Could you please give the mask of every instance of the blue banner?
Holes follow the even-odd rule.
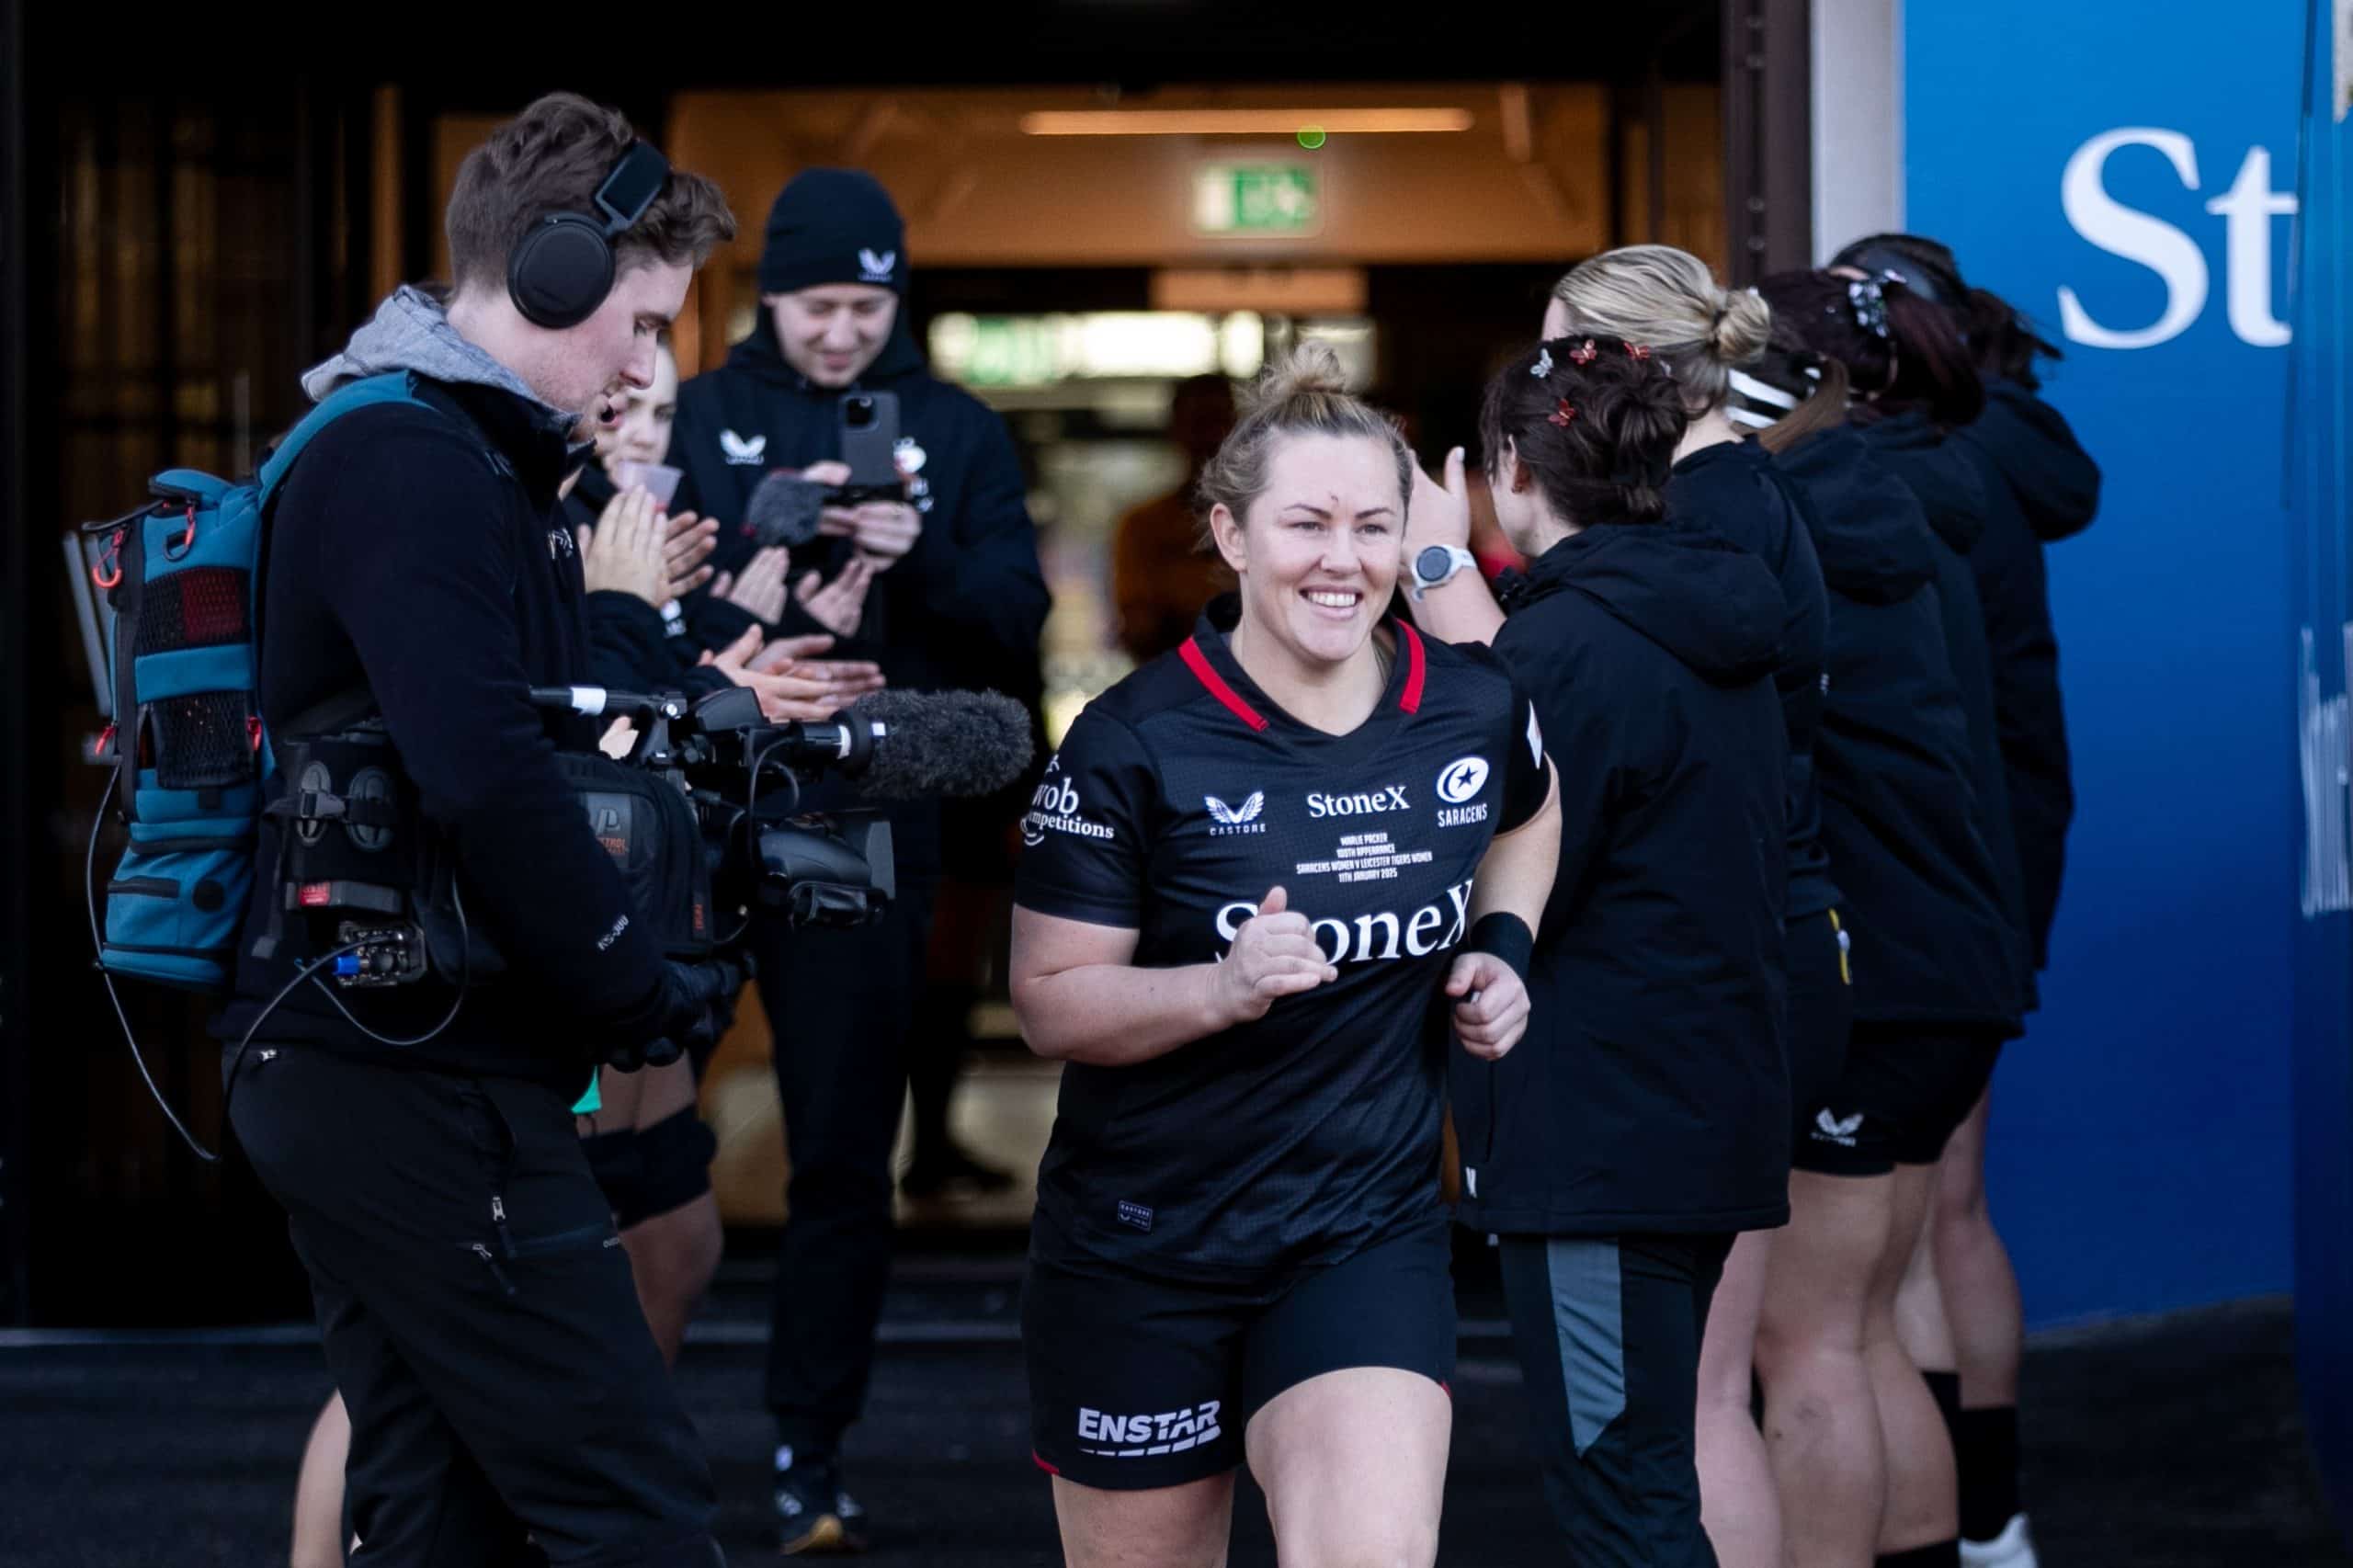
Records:
[[[1907,228],[1949,243],[1972,281],[2004,295],[2066,349],[2045,386],[2106,472],[2102,513],[2088,533],[2052,548],[2048,563],[2079,800],[2040,1013],[2005,1057],[1995,1092],[1988,1176],[1992,1205],[2018,1264],[2030,1323],[2154,1310],[2290,1288],[2294,964],[2298,925],[2297,628],[2291,623],[2285,421],[2290,369],[2289,276],[2304,17],[2283,0],[2216,10],[2187,0],[1911,0],[1904,6]]]
[[[2347,324],[2353,294],[2353,254],[2347,249],[2348,179],[2345,117],[2353,91],[2353,7],[2344,0],[2311,0],[2305,72],[2290,396],[2292,608],[2299,635],[2298,754],[2303,808],[2300,927],[2296,946],[2296,1266],[2298,1369],[2314,1448],[2340,1520],[2353,1521],[2353,718],[2346,693],[2353,650],[2353,574],[2348,574]]]

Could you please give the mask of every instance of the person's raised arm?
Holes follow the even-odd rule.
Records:
[[[1404,539],[1404,582],[1411,585],[1414,556],[1434,545],[1467,549],[1471,530],[1470,504],[1462,448],[1454,448],[1445,460],[1443,483],[1415,468]],[[1506,619],[1483,574],[1468,568],[1408,601],[1414,619],[1425,631],[1449,643],[1492,643]]]

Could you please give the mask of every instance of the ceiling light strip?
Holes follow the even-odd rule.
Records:
[[[1150,109],[1084,111],[1036,111],[1021,115],[1018,124],[1024,135],[1051,136],[1292,134],[1308,128],[1334,134],[1431,133],[1467,131],[1475,123],[1472,111],[1462,108],[1364,108],[1331,109]]]

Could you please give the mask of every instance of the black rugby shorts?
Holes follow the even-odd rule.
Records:
[[[1813,1100],[1792,1151],[1794,1167],[1832,1176],[1865,1176],[1884,1174],[1898,1165],[1933,1165],[1940,1159],[1946,1142],[1970,1113],[1989,1083],[2007,1031],[1998,1026],[1922,1025],[1859,1021],[1853,1029],[1844,1072],[1836,1086]]]
[[[1032,1257],[1025,1289],[1023,1335],[1031,1392],[1033,1456],[1041,1469],[1078,1483],[1105,1490],[1139,1490],[1180,1484],[1227,1472],[1244,1462],[1244,1431],[1256,1412],[1288,1389],[1326,1372],[1369,1367],[1401,1369],[1447,1385],[1454,1369],[1456,1328],[1448,1224],[1441,1215],[1338,1263],[1255,1284],[1176,1282],[1088,1264],[1061,1264]]]
[[[1791,1149],[1800,1150],[1807,1143],[1819,1108],[1830,1097],[1843,1075],[1854,1021],[1846,911],[1833,908],[1792,922],[1787,931],[1788,1057],[1794,1130]]]

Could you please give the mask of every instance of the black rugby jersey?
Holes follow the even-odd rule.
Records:
[[[1339,971],[1337,980],[1277,1001],[1264,1017],[1131,1066],[1065,1065],[1052,1138],[1041,1166],[1033,1251],[1054,1261],[1092,1259],[1177,1278],[1250,1278],[1339,1259],[1440,1211],[1436,1173],[1449,1014],[1442,992],[1450,952],[1466,937],[1474,874],[1495,835],[1520,825],[1542,807],[1548,778],[1533,710],[1487,650],[1427,642],[1398,619],[1387,622],[1396,651],[1386,692],[1369,719],[1350,734],[1329,735],[1289,717],[1245,675],[1224,641],[1237,608],[1230,595],[1211,605],[1189,642],[1145,665],[1090,703],[1071,727],[1026,817],[1017,902],[1033,912],[1139,931],[1136,966],[1177,967],[1221,959],[1267,892],[1279,884]]]

